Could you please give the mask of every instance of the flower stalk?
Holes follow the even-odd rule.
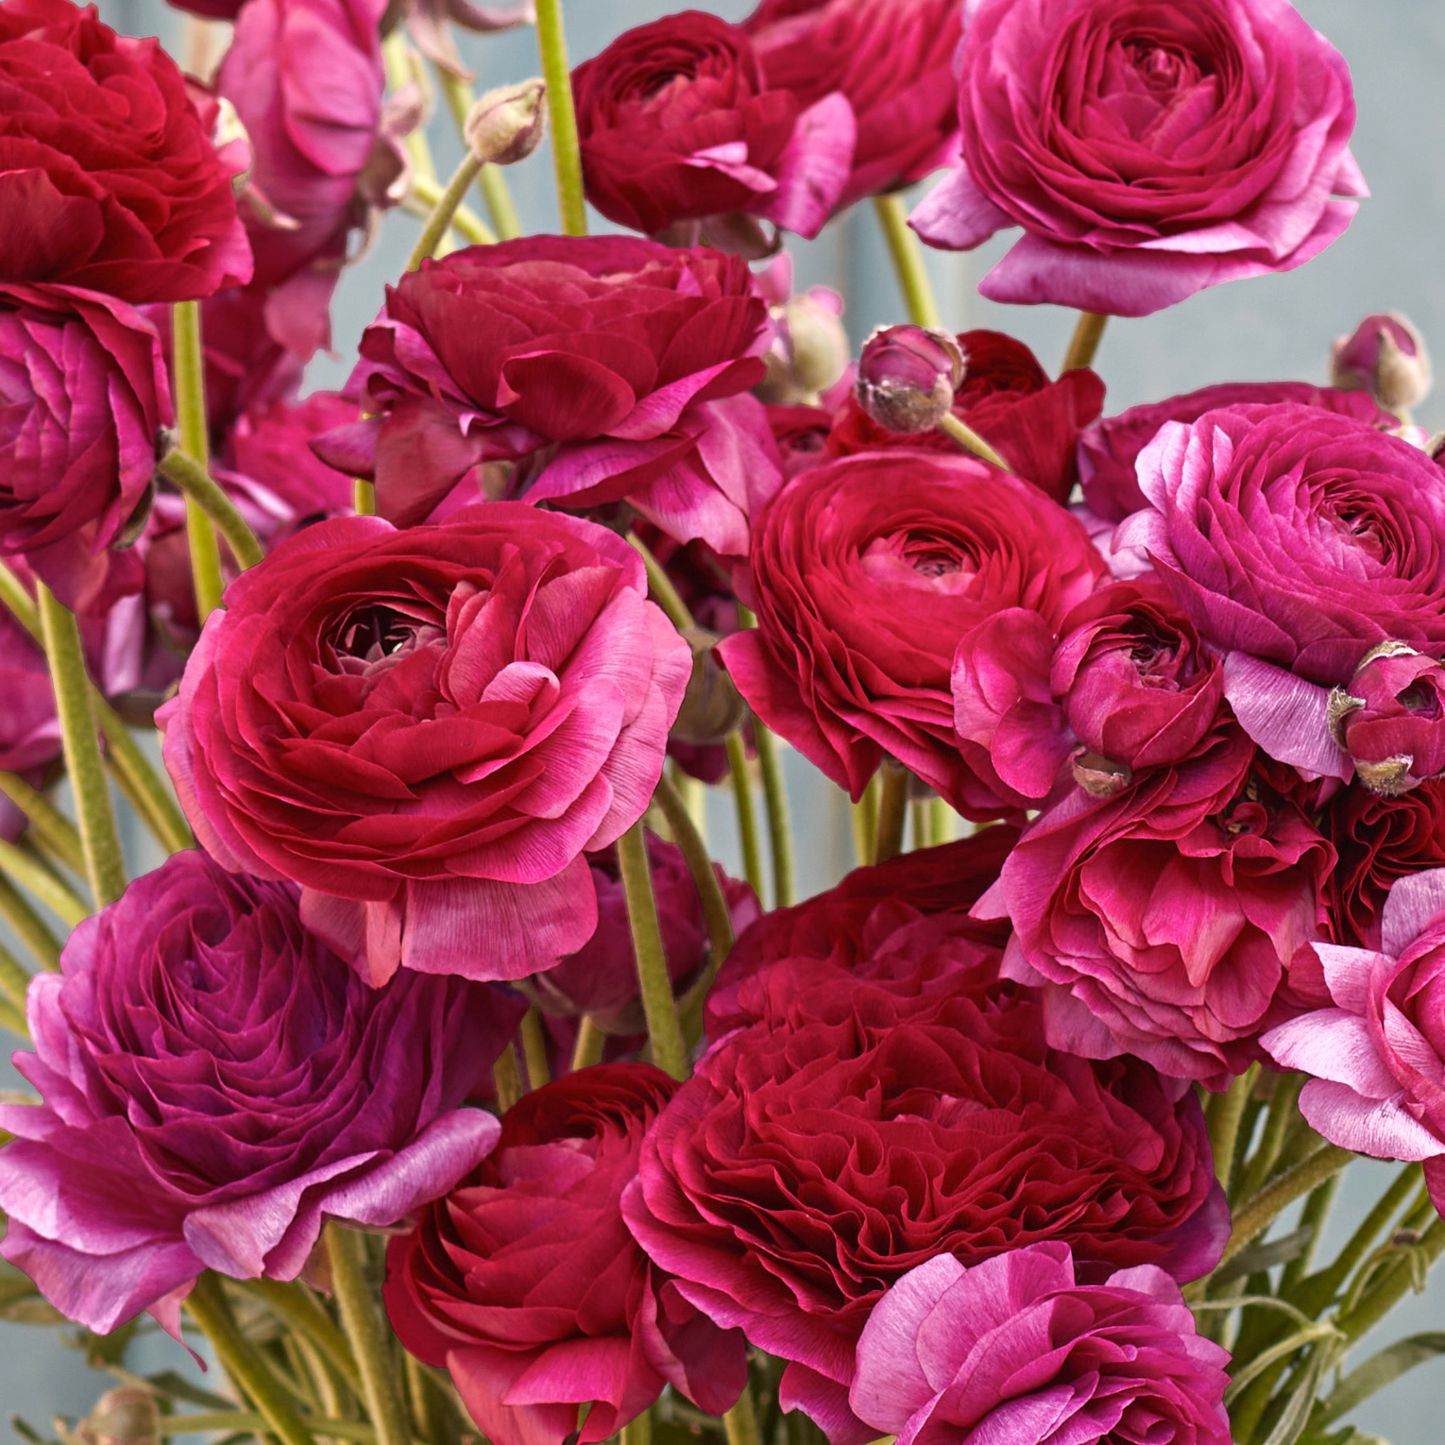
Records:
[[[915,234],[907,225],[907,209],[901,195],[894,193],[873,197],[873,204],[903,296],[910,320],[918,325],[937,329],[942,325],[920,242]]]
[[[468,149],[434,206],[410,255],[405,270],[409,273],[419,270],[423,261],[434,256],[445,234],[451,225],[465,195],[481,168],[482,162],[475,152]]]
[[[688,1077],[687,1056],[667,966],[642,825],[639,820],[617,840],[618,858],[636,959],[640,992],[655,1064],[680,1082]]]
[[[71,823],[50,801],[45,795],[16,774],[0,770],[0,792],[24,813],[35,836],[62,864],[81,876],[85,870],[84,856],[79,835]]]
[[[207,474],[209,466],[209,445],[206,417],[204,367],[199,302],[176,302],[172,308],[173,379],[179,447]],[[219,604],[223,589],[219,552],[215,528],[201,505],[188,493],[186,499],[187,533],[198,613],[202,623]]]
[[[551,123],[553,155],[562,234],[581,237],[587,233],[587,226],[579,140],[566,46],[561,0],[536,0],[536,26]]]
[[[1235,1213],[1232,1232],[1219,1263],[1225,1264],[1268,1228],[1275,1218],[1294,1201],[1309,1193],[1348,1165],[1356,1156],[1353,1152],[1334,1145],[1325,1145],[1288,1170]]]
[[[903,850],[903,841],[908,807],[909,771],[891,759],[886,759],[881,768],[881,789],[872,862],[881,863],[899,855]]]
[[[1095,357],[1109,319],[1107,315],[1081,310],[1072,335],[1061,368],[1061,374],[1090,367]]]
[[[232,500],[214,480],[206,467],[181,448],[172,448],[160,461],[158,470],[186,495],[188,502],[197,505],[226,542],[239,568],[245,570],[259,563],[264,555],[259,542]]]
[[[942,431],[963,449],[1005,472],[1012,470],[1000,454],[981,436],[949,410],[937,422],[938,429]]]
[[[26,889],[72,929],[93,910],[37,855],[0,837],[0,870]]]
[[[0,874],[0,917],[34,958],[39,966],[46,971],[55,971],[59,967],[60,945],[30,903]]]
[[[477,184],[496,234],[490,237],[490,241],[517,239],[524,234],[510,191],[500,166],[488,162],[482,166],[477,178]],[[474,101],[470,85],[460,76],[440,65],[434,67],[434,72],[459,135],[464,135],[464,125]],[[473,242],[480,238],[468,236]]]
[[[759,720],[754,719],[753,725],[759,770],[763,786],[773,864],[774,897],[773,906],[778,908],[791,906],[795,900],[794,865],[791,818],[777,737]]]
[[[727,735],[725,743],[742,857],[744,877],[759,898],[763,898],[764,882],[761,847],[758,831],[756,806],[743,735],[740,730]]]

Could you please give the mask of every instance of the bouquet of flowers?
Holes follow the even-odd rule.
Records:
[[[1362,1445],[1345,1414],[1445,1341],[1430,1333],[1351,1355],[1445,1249],[1445,459],[1409,416],[1430,385],[1424,342],[1403,316],[1371,315],[1335,347],[1333,386],[1224,382],[1109,416],[1092,360],[1108,317],[1144,316],[1219,283],[1300,267],[1342,233],[1362,196],[1346,64],[1283,0],[766,0],[740,25],[694,10],[638,27],[569,72],[560,1],[182,0],[196,36],[235,22],[215,73],[198,76],[68,0],[0,0],[0,919],[0,1016],[30,1089],[0,1104],[4,1315],[82,1327],[76,1339],[117,1381],[86,1420],[18,1425],[30,1440],[151,1442],[176,1434],[368,1445],[689,1445],[1297,1445]],[[885,234],[907,310],[850,358],[835,290],[794,291],[787,242],[866,202]],[[991,299],[1080,311],[1060,376],[1006,333],[941,328],[919,245],[967,250],[1009,226],[1022,235],[979,287]],[[300,396],[302,367],[328,340],[336,279],[389,209],[421,220],[407,269],[380,299],[344,391]],[[857,868],[827,893],[797,902],[781,747],[788,744],[849,796]],[[483,32],[535,21],[542,74],[475,98],[451,27]],[[1359,1155],[1399,1162],[1392,1183],[1337,1254],[1321,1246],[1340,1175]],[[521,236],[504,174],[550,134],[560,232]],[[157,1328],[207,1357],[210,1374],[128,1367],[128,1344]],[[745,877],[731,878],[708,854],[704,802],[730,787]],[[132,878],[118,842],[116,792],[167,856]],[[438,91],[465,144],[457,171],[436,176],[425,123]],[[902,190],[936,177],[910,214]]]

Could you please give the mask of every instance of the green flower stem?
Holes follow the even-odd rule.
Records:
[[[652,1437],[652,1413],[650,1407],[621,1427],[619,1435],[620,1445],[651,1445]]]
[[[1289,1126],[1298,1116],[1297,1101],[1305,1079],[1304,1074],[1276,1075],[1273,1095],[1270,1100],[1264,1131],[1259,1145],[1248,1163],[1239,1191],[1241,1198],[1251,1198],[1268,1179],[1278,1158]]]
[[[745,1385],[743,1392],[734,1406],[724,1414],[723,1419],[725,1433],[728,1445],[762,1445],[761,1435],[753,1404],[750,1386]]]
[[[1289,1169],[1235,1212],[1232,1232],[1219,1263],[1225,1264],[1267,1229],[1277,1216],[1294,1201],[1309,1193],[1348,1165],[1357,1155],[1336,1145],[1325,1145]]]
[[[46,796],[16,774],[0,771],[0,792],[24,813],[35,836],[63,864],[77,874],[83,874],[85,870],[83,851],[79,835],[70,821],[50,801]]]
[[[25,1012],[19,1009],[7,999],[0,998],[0,1026],[18,1038],[29,1041],[31,1037]]]
[[[918,236],[906,225],[907,208],[900,194],[874,196],[873,205],[884,236],[910,319],[915,325],[937,329],[942,325]]]
[[[855,861],[857,867],[869,866],[873,860],[877,832],[879,797],[881,786],[879,776],[876,771],[866,786],[858,802],[850,805]]]
[[[579,1024],[579,1029],[571,1061],[571,1072],[601,1063],[605,1042],[605,1036],[592,1018],[583,1014]]]
[[[754,719],[753,726],[759,769],[763,785],[773,863],[774,894],[773,907],[790,907],[795,900],[794,867],[791,820],[777,737],[759,720]]]
[[[617,851],[637,966],[641,997],[655,1064],[680,1082],[688,1076],[687,1058],[665,956],[641,820],[626,831],[617,841]]]
[[[209,467],[209,448],[205,406],[204,369],[199,302],[189,301],[172,304],[172,370],[179,446],[206,472]],[[186,498],[187,535],[199,617],[202,622],[220,602],[223,587],[218,546],[214,527],[202,507],[188,494]]]
[[[60,944],[24,897],[0,875],[0,917],[32,955],[40,967],[47,971],[55,971],[59,967]]]
[[[671,579],[646,544],[633,533],[629,532],[626,539],[642,558],[646,569],[650,596],[680,632],[684,632],[695,627],[694,618]]]
[[[161,1438],[188,1434],[260,1435],[270,1430],[270,1422],[259,1413],[242,1411],[228,1412],[208,1412],[182,1413],[160,1416],[155,1430]],[[377,1440],[376,1432],[369,1424],[341,1419],[311,1418],[307,1422],[319,1435],[371,1445]]]
[[[239,568],[245,570],[259,563],[263,556],[259,542],[234,503],[210,475],[207,468],[186,452],[178,448],[168,452],[159,463],[158,470],[180,488],[190,502],[195,502],[225,540]]]
[[[1092,364],[1109,318],[1105,315],[1081,310],[1061,368],[1061,373],[1087,368]]]
[[[219,1362],[232,1382],[249,1398],[266,1429],[285,1445],[316,1445],[313,1437],[285,1391],[272,1372],[263,1354],[239,1331],[216,1275],[208,1271],[199,1278],[185,1303],[194,1320],[213,1345]],[[189,1433],[197,1416],[181,1416]]]
[[[519,1030],[527,1072],[529,1090],[536,1090],[549,1082],[550,1075],[547,1057],[546,1039],[539,1011],[533,1005],[522,1018]]]
[[[0,993],[6,1001],[18,1010],[23,1019],[25,1011],[29,984],[31,976],[4,945],[0,943]]]
[[[936,796],[929,802],[930,816],[929,841],[931,846],[937,846],[954,840],[956,833],[957,815],[945,799]]]
[[[501,167],[489,162],[481,168],[477,183],[496,233],[491,239],[511,240],[521,237],[523,232],[518,215]],[[464,126],[473,103],[471,87],[462,77],[441,66],[434,66],[436,77],[452,115],[458,134],[464,136]]]
[[[23,582],[4,562],[0,562],[0,599],[21,624],[34,641],[42,644],[42,638],[38,611],[34,600]]]
[[[732,948],[734,937],[730,911],[705,844],[683,799],[671,781],[665,775],[659,778],[654,796],[672,831],[674,841],[681,851],[699,895],[714,963],[718,968]]]
[[[549,113],[562,234],[580,236],[587,234],[587,227],[579,141],[562,16],[562,0],[536,0],[536,25]]]
[[[1317,1245],[1343,1182],[1341,1174],[1337,1173],[1316,1187],[1307,1197],[1300,1216],[1299,1227],[1311,1229],[1312,1233],[1297,1256],[1286,1264],[1282,1272],[1279,1286],[1281,1293],[1287,1293],[1297,1286],[1309,1268]]]
[[[46,654],[49,661],[66,766],[74,793],[88,881],[97,909],[116,900],[126,887],[125,869],[97,735],[96,717],[86,672],[78,625],[73,614],[42,584],[37,583],[38,607]]]
[[[414,63],[413,54],[408,47],[404,28],[398,25],[382,43],[381,48],[387,88],[394,92],[414,83],[420,85],[421,78]],[[419,178],[436,183],[436,171],[425,125],[418,125],[404,137],[402,143],[407,152],[413,172],[413,184]]]
[[[882,863],[902,853],[904,830],[907,813],[910,774],[905,768],[888,758],[880,768],[881,790],[872,863]]]
[[[1228,1196],[1231,1190],[1233,1162],[1241,1121],[1260,1070],[1255,1064],[1233,1080],[1226,1092],[1211,1099],[1207,1117],[1216,1178]]]
[[[1336,1321],[1337,1326],[1350,1340],[1358,1340],[1385,1317],[1413,1286],[1415,1275],[1411,1260],[1407,1258],[1398,1261],[1383,1276],[1380,1282],[1367,1291],[1351,1310]],[[1426,1271],[1445,1251],[1445,1218],[1436,1217],[1413,1251]]]
[[[353,509],[357,516],[376,515],[376,499],[374,482],[356,477],[353,481]]]
[[[378,1445],[409,1445],[410,1429],[387,1340],[387,1327],[366,1276],[365,1241],[363,1234],[328,1219],[324,1234],[330,1263],[334,1293],[343,1328],[361,1376],[361,1396],[376,1431]]]
[[[911,832],[911,849],[916,850],[931,846],[931,815],[928,801],[925,797],[909,801],[908,810]]]
[[[349,1344],[326,1311],[303,1285],[262,1278],[243,1282],[240,1287],[263,1302],[280,1323],[293,1333],[308,1340],[339,1373],[354,1391],[360,1392],[361,1376]]]
[[[976,432],[952,412],[945,412],[936,426],[962,448],[1007,473],[1012,470],[1004,459]]]
[[[0,838],[0,869],[16,883],[27,889],[33,896],[72,929],[94,910],[85,902],[40,858],[23,848]]]
[[[728,734],[725,742],[735,806],[743,865],[744,877],[761,901],[764,887],[761,849],[758,831],[756,806],[743,735],[740,731]]]
[[[504,1113],[519,1101],[524,1092],[516,1054],[509,1043],[502,1051],[493,1066],[493,1081],[500,1112]]]
[[[417,271],[424,260],[433,256],[446,232],[451,225],[464,196],[481,167],[481,161],[474,152],[468,149],[436,203],[409,258],[405,269],[408,273]]]
[[[450,228],[470,244],[495,244],[499,237],[479,216],[464,204],[458,204],[449,222]],[[425,209],[420,213],[429,218],[444,194],[443,188],[435,178],[417,176],[413,178],[412,192]],[[490,168],[483,166],[483,173]]]

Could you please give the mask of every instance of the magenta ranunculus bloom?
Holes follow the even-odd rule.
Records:
[[[815,237],[849,185],[857,126],[852,105],[839,88],[805,104],[792,91],[769,78],[746,30],[703,11],[687,10],[630,30],[572,73],[586,198],[609,220],[652,235],[678,223],[745,213],[806,237]]]
[[[103,607],[119,595],[140,590],[140,558],[111,550],[144,507],[163,445],[160,432],[173,421],[170,393],[156,329],[128,304],[106,295],[67,286],[0,284],[0,555],[23,554],[35,573],[71,608]]]
[[[337,518],[306,529],[230,585],[187,664],[178,697],[159,712],[166,763],[198,838],[226,867],[299,883],[306,921],[377,985],[401,967],[482,979],[514,979],[549,967],[587,941],[597,924],[596,897],[584,852],[614,842],[645,810],[664,763],[666,736],[691,672],[690,649],[647,596],[646,574],[637,553],[614,533],[586,521],[511,502],[465,508],[444,522],[399,531],[377,517]]]
[[[957,739],[950,676],[956,647],[968,631],[1003,608],[1037,611],[1050,629],[1093,589],[1105,566],[1076,518],[1033,487],[970,456],[895,449],[851,456],[802,472],[779,493],[757,521],[752,537],[750,589],[759,625],[728,638],[717,648],[735,682],[758,716],[857,800],[884,757],[891,755],[970,817],[998,816],[1028,805],[992,775],[987,749]]]
[[[0,5],[0,250],[0,278],[5,282],[51,282],[88,288],[134,303],[198,299],[249,280],[253,264],[230,184],[244,157],[217,151],[210,134],[216,118],[216,102],[189,84],[157,40],[121,36],[100,21],[94,6],[81,7],[66,0],[4,0]]]
[[[1315,944],[1332,1006],[1291,1019],[1264,1036],[1262,1045],[1277,1064],[1312,1076],[1300,1094],[1300,1109],[1310,1124],[1332,1143],[1377,1158],[1424,1162],[1426,1184],[1437,1209],[1445,1216],[1445,932],[1445,869],[1433,869],[1397,879],[1382,909],[1378,950]]]
[[[896,1281],[874,1308],[858,1345],[857,1373],[849,1396],[856,1413],[877,1431],[896,1434],[900,1445],[948,1440],[959,1445],[1090,1445],[1167,1440],[1170,1445],[1229,1445],[1231,1437],[1223,1399],[1228,1351],[1198,1335],[1192,1313],[1170,1276],[1148,1265],[1118,1271],[1101,1283],[1079,1284],[1067,1245],[1041,1243],[967,1267],[950,1255],[939,1255]]]
[[[850,101],[858,130],[848,182],[835,206],[840,210],[856,201],[913,183],[953,159],[958,124],[957,86],[951,65],[962,27],[959,0],[764,0],[742,25],[749,34],[769,87],[790,91],[805,108],[838,91]]]
[[[1296,975],[1297,954],[1328,929],[1324,893],[1336,860],[1334,850],[1310,820],[1314,802],[1292,770],[1272,765],[1231,721],[1213,728],[1187,760],[1149,771],[1115,794],[1099,797],[1077,787],[1031,822],[1003,866],[999,885],[977,907],[983,917],[1008,916],[1016,929],[1003,965],[1006,975],[1044,988],[1050,1043],[1094,1058],[1136,1054],[1171,1076],[1221,1087],[1256,1058],[1259,1033],[1317,1002],[1306,970]]]
[[[800,1408],[824,1428],[835,1445],[859,1445],[877,1436],[848,1407],[855,1347],[871,1309],[889,1285],[938,1253],[969,1264],[1043,1240],[1067,1240],[1090,1281],[1121,1267],[1151,1262],[1186,1280],[1210,1270],[1228,1234],[1227,1210],[1215,1179],[1201,1111],[1193,1093],[1134,1058],[1095,1064],[1046,1046],[1042,1003],[1032,992],[998,981],[986,936],[881,900],[863,926],[878,950],[825,956],[807,941],[825,915],[792,910],[804,948],[743,976],[727,1010],[735,1029],[718,1040],[660,1116],[644,1142],[638,1178],[623,1197],[628,1225],[656,1264],[677,1276],[679,1292],[720,1325],[741,1327],[753,1345],[790,1361],[780,1387],[784,1409]]]
[[[700,537],[720,553],[742,556],[747,552],[749,519],[782,482],[776,452],[761,404],[744,392],[763,378],[773,330],[766,304],[744,261],[707,248],[681,250],[631,237],[534,237],[462,250],[404,276],[361,341],[361,360],[351,382],[375,417],[328,437],[317,451],[336,466],[376,481],[379,513],[402,526],[422,521],[466,478],[475,488],[486,463],[509,463],[509,494],[571,508],[627,502],[680,542]]]
[[[27,1272],[59,1311],[101,1333],[148,1308],[175,1333],[180,1299],[206,1267],[239,1278],[294,1278],[302,1269],[326,1217],[389,1226],[448,1189],[492,1148],[499,1130],[493,1117],[463,1105],[519,1021],[520,1001],[492,987],[450,978],[399,977],[383,990],[370,989],[301,924],[295,888],[229,874],[201,852],[182,852],[131,884],[121,900],[78,925],[62,955],[60,974],[39,974],[30,985],[28,1017],[37,1052],[15,1054],[15,1063],[42,1096],[42,1106],[3,1106],[0,1124],[17,1137],[0,1150],[0,1203],[10,1222],[0,1253]]]
[[[643,1137],[678,1085],[650,1064],[623,1063],[587,1068],[527,1094],[503,1116],[499,1147],[469,1178],[425,1212],[416,1231],[390,1245],[385,1299],[391,1323],[408,1351],[430,1365],[446,1368],[476,1423],[496,1445],[560,1445],[569,1438],[586,1445],[606,1439],[652,1404],[668,1383],[714,1415],[731,1408],[747,1381],[745,1343],[740,1331],[719,1329],[693,1307],[630,1237],[618,1204],[635,1173]],[[592,1407],[578,1436],[578,1405]]]
[[[910,221],[928,243],[951,249],[973,249],[1003,227],[1022,226],[1025,234],[978,286],[982,294],[998,302],[1058,304],[1127,317],[1149,314],[1223,281],[1293,269],[1315,256],[1343,232],[1358,207],[1351,199],[1368,193],[1348,148],[1356,110],[1344,59],[1284,0],[1201,0],[1184,5],[1120,6],[1116,0],[969,0],[958,58],[962,162],[916,209]]]
[[[1398,639],[1422,649],[1445,644],[1445,472],[1418,448],[1356,419],[1306,405],[1240,405],[1206,413],[1191,424],[1168,422],[1138,457],[1138,478],[1149,507],[1125,520],[1115,534],[1114,546],[1142,548],[1208,644],[1276,664],[1325,687],[1347,683],[1366,652],[1381,642]]]

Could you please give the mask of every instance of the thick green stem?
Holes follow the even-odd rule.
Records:
[[[713,964],[720,966],[731,949],[734,938],[730,911],[705,844],[682,798],[670,780],[664,775],[659,780],[654,796],[673,833],[674,841],[681,851],[699,895],[711,946]]]
[[[241,1282],[241,1288],[260,1299],[286,1328],[310,1341],[338,1371],[352,1389],[359,1392],[361,1376],[348,1342],[326,1311],[301,1284],[263,1279]]]
[[[876,771],[864,789],[858,802],[850,805],[855,862],[858,867],[869,866],[873,861],[876,843],[881,782],[879,775]]]
[[[450,220],[450,228],[470,244],[495,244],[499,238],[486,223],[464,204],[458,204]],[[413,177],[412,192],[419,202],[424,203],[425,211],[420,211],[428,220],[443,197],[445,189],[434,178]],[[483,173],[489,168],[484,166]]]
[[[910,775],[906,769],[890,759],[885,761],[880,770],[882,780],[875,841],[872,861],[876,864],[886,861],[901,854],[907,810]]]
[[[208,1271],[198,1279],[186,1302],[187,1310],[214,1347],[218,1361],[228,1376],[256,1408],[268,1431],[286,1445],[315,1445],[314,1439],[296,1411],[284,1388],[275,1377],[261,1352],[239,1332],[216,1276]]]
[[[943,797],[935,797],[929,801],[930,823],[929,838],[930,846],[937,846],[954,840],[956,834],[957,814]]]
[[[1341,1170],[1357,1157],[1353,1152],[1334,1145],[1325,1145],[1284,1173],[1235,1213],[1231,1235],[1220,1261],[1221,1265],[1227,1262],[1267,1229],[1276,1217],[1294,1201],[1309,1193]]]
[[[475,153],[468,149],[435,205],[409,258],[405,269],[408,273],[417,271],[424,260],[433,256],[450,225],[465,194],[481,167],[481,161]]]
[[[1241,1120],[1260,1070],[1258,1064],[1253,1064],[1242,1074],[1234,1079],[1226,1092],[1213,1098],[1208,1112],[1209,1133],[1216,1177],[1226,1194],[1231,1193],[1232,1171]]]
[[[655,1064],[680,1082],[688,1076],[687,1058],[665,956],[642,825],[640,820],[618,839],[617,851],[635,954],[642,1002]]]
[[[502,1050],[493,1066],[493,1082],[497,1097],[499,1111],[504,1113],[519,1101],[524,1092],[515,1052],[510,1044]]]
[[[324,1231],[336,1302],[344,1331],[361,1377],[360,1393],[376,1431],[378,1445],[409,1445],[410,1435],[409,1425],[387,1340],[387,1327],[366,1275],[365,1242],[363,1235],[330,1219]]]
[[[4,878],[0,876],[0,916],[43,969],[54,972],[59,966],[60,944],[26,899],[11,886]]]
[[[728,1445],[762,1445],[761,1436],[753,1404],[750,1386],[745,1385],[743,1392],[734,1406],[724,1414],[723,1419],[725,1433]]]
[[[1087,311],[1081,311],[1065,355],[1061,369],[1063,373],[1089,367],[1093,362],[1108,321],[1108,316]]]
[[[161,1437],[196,1434],[235,1436],[260,1434],[270,1428],[270,1422],[259,1412],[236,1411],[232,1412],[209,1411],[163,1415],[157,1421],[157,1434]],[[319,1435],[370,1445],[378,1439],[375,1430],[369,1425],[361,1422],[326,1418],[313,1418],[308,1422]]]
[[[999,453],[994,449],[976,432],[952,412],[945,412],[937,424],[938,428],[964,449],[1007,473],[1012,470]]]
[[[761,901],[764,891],[762,855],[758,831],[756,806],[743,735],[738,731],[728,735],[725,742],[736,812],[744,877]]]
[[[939,329],[941,321],[918,237],[906,224],[907,209],[901,196],[896,194],[875,196],[873,203],[889,252],[910,319],[916,325]]]
[[[30,975],[4,945],[0,943],[0,994],[18,1009],[23,1019],[25,1013]]]
[[[41,903],[72,929],[93,911],[41,858],[0,838],[0,870],[31,893]]]
[[[759,771],[762,779],[773,863],[774,894],[773,907],[791,907],[795,898],[794,866],[791,819],[778,742],[774,734],[758,719],[753,724]]]
[[[519,218],[501,167],[491,163],[483,166],[478,177],[478,186],[497,234],[493,239],[507,240],[519,238],[523,233]],[[464,126],[473,102],[472,90],[466,80],[442,66],[435,66],[435,73],[459,135],[465,136]]]
[[[353,481],[353,511],[360,516],[375,515],[376,507],[375,484],[368,480],[356,477]]]
[[[1335,1174],[1310,1192],[1301,1211],[1299,1227],[1312,1231],[1298,1254],[1286,1264],[1280,1279],[1280,1292],[1285,1295],[1294,1289],[1309,1269],[1316,1248],[1343,1181],[1340,1174]]]
[[[176,302],[172,308],[172,355],[173,385],[179,445],[206,473],[209,467],[209,443],[206,416],[204,370],[199,301]],[[220,602],[223,587],[216,531],[202,507],[188,494],[186,501],[187,533],[199,619],[203,622]]]
[[[422,76],[418,73],[415,54],[408,46],[405,29],[398,25],[382,43],[381,48],[387,86],[390,91],[398,91],[411,84],[420,85]],[[436,171],[425,125],[418,125],[405,136],[402,143],[411,162],[414,183],[418,178],[436,183]]]
[[[619,1445],[651,1445],[652,1435],[652,1413],[650,1407],[621,1427],[619,1434]]]
[[[590,1016],[583,1015],[579,1023],[579,1031],[574,1047],[571,1063],[571,1071],[593,1066],[601,1062],[605,1043],[605,1036]]]
[[[225,540],[241,571],[251,567],[262,561],[263,552],[254,534],[233,502],[210,475],[206,467],[182,450],[173,448],[159,463],[159,471],[178,486],[189,500],[198,506]]]
[[[527,1071],[529,1090],[539,1089],[548,1082],[550,1077],[547,1055],[546,1038],[539,1011],[534,1006],[528,1009],[521,1022],[519,1029]]]
[[[78,625],[73,614],[42,584],[37,584],[38,608],[52,680],[66,766],[75,799],[88,882],[97,908],[117,900],[126,886],[125,869],[97,735],[96,717],[86,671]]]
[[[85,871],[83,850],[79,835],[72,824],[50,801],[46,796],[16,774],[0,771],[0,792],[24,813],[35,836],[66,866],[79,875]]]
[[[562,0],[536,0],[536,25],[551,126],[551,136],[562,234],[584,236],[587,230],[580,148],[562,15]]]
[[[1301,1073],[1276,1077],[1261,1141],[1248,1163],[1240,1189],[1240,1198],[1251,1198],[1268,1179],[1278,1157],[1290,1125],[1298,1118],[1297,1103],[1305,1078]]]

